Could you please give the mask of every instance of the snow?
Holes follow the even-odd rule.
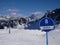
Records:
[[[21,24],[21,26],[18,22],[17,27],[17,29],[24,29],[25,28],[25,24]]]
[[[46,39],[45,38],[46,34],[45,36],[46,33],[40,30],[32,30],[26,29],[28,30],[24,29],[14,29],[10,28],[11,33],[9,35],[9,29],[5,28],[7,29],[0,29],[0,45],[46,45],[46,41],[45,43]],[[49,35],[49,45],[60,45],[60,29],[55,29],[57,30],[50,31],[48,35]]]
[[[59,24],[55,26],[56,28],[54,29],[60,29],[60,24]]]

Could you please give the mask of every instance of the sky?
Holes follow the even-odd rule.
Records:
[[[16,14],[24,16],[29,16],[34,13],[35,14],[43,14],[43,12],[45,12],[47,10],[53,10],[57,8],[60,8],[60,0],[0,0],[0,15],[11,15],[11,14],[15,15]]]

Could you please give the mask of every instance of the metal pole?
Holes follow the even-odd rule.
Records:
[[[10,26],[9,28],[9,35],[10,33]]]
[[[11,33],[10,28],[10,20],[9,23],[9,35]]]
[[[48,45],[48,32],[46,32],[46,45]]]

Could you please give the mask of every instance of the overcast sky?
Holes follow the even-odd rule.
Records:
[[[10,15],[12,11],[13,13],[13,14],[17,14],[25,16],[28,16],[32,14],[30,13],[36,13],[34,12],[38,13],[41,12],[39,13],[44,12],[47,10],[53,10],[57,8],[60,8],[60,0],[0,0],[0,15]],[[14,13],[14,12],[15,12],[16,13]]]

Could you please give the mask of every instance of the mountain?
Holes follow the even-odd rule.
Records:
[[[55,24],[59,24],[60,22],[60,8],[57,8],[57,9],[50,11],[49,10],[47,16],[52,19],[54,20]],[[45,15],[41,18],[41,19],[45,17]]]

